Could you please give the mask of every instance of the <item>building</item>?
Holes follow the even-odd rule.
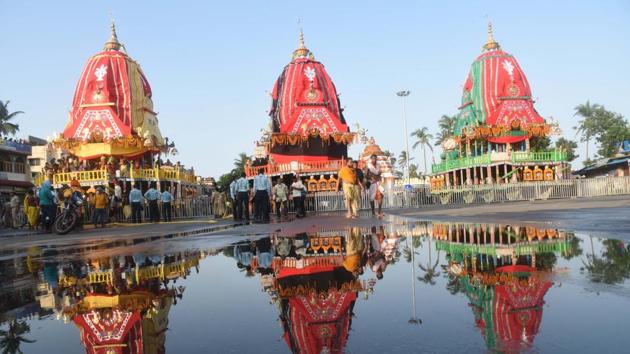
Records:
[[[440,162],[432,166],[432,187],[437,189],[455,186],[531,181],[554,180],[567,178],[569,166],[564,152],[556,150],[548,151],[535,151],[531,147],[538,140],[559,132],[557,124],[545,120],[535,109],[530,86],[524,72],[514,56],[502,50],[499,44],[494,40],[491,23],[488,27],[488,39],[482,50],[482,54],[476,58],[464,83],[462,99],[452,136],[446,139],[442,145],[444,152]]]
[[[37,179],[39,175],[43,175],[44,173],[46,162],[50,162],[52,160],[57,160],[65,157],[63,151],[54,147],[52,143],[40,138],[29,136],[28,139],[29,143],[32,147],[32,152],[28,159],[28,164],[29,164],[33,180]]]
[[[253,178],[262,167],[269,176],[285,176],[297,174],[301,176],[312,176],[317,181],[321,181],[330,189],[330,176],[334,176],[342,166],[347,156],[348,145],[355,141],[356,134],[351,132],[345,119],[334,83],[326,71],[323,64],[315,59],[313,53],[305,46],[303,33],[300,33],[298,47],[293,53],[292,60],[283,70],[272,90],[272,103],[269,113],[271,121],[256,149],[256,158],[246,169],[247,176]]]
[[[178,163],[163,162],[161,158],[177,154],[173,143],[163,137],[158,125],[158,119],[153,104],[151,87],[140,65],[127,54],[126,49],[118,40],[114,23],[112,21],[110,37],[104,45],[104,49],[89,58],[77,84],[70,111],[68,122],[62,134],[54,139],[54,146],[64,151],[67,157],[58,161],[46,171],[47,178],[51,179],[55,186],[66,184],[76,178],[83,186],[108,184],[115,180],[125,182],[125,190],[133,183],[140,183],[142,188],[146,190],[150,182],[157,182],[158,189],[173,188],[177,196],[182,185],[188,186],[197,185],[197,179],[192,169],[186,169]]]
[[[620,146],[618,153],[613,157],[600,159],[578,171],[574,172],[575,175],[588,178],[609,176],[610,177],[630,176],[630,140],[625,140]]]
[[[33,186],[30,168],[28,162],[28,157],[32,152],[32,147],[27,141],[2,138],[0,141],[0,194],[6,201],[9,193],[24,193]]]
[[[481,333],[490,351],[514,353],[531,350],[541,325],[546,294],[553,284],[553,276],[552,271],[558,256],[572,254],[576,251],[573,236],[553,228],[540,228],[510,225],[433,223],[431,237],[436,240],[436,250],[445,252],[449,263],[449,275],[468,298],[475,320],[475,324]]]

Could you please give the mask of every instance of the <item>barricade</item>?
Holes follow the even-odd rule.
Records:
[[[439,205],[458,205],[500,203],[514,201],[525,201],[580,198],[623,195],[630,195],[630,176],[622,177],[608,177],[589,179],[571,179],[554,181],[522,182],[515,184],[501,184],[466,186],[453,187],[435,191],[431,191],[428,185],[415,185],[410,189],[398,186],[387,189],[383,201],[383,208],[415,208]],[[307,196],[306,210],[312,212],[332,212],[346,209],[342,192],[321,192]],[[360,203],[360,209],[365,210],[370,208],[368,193],[362,192]]]

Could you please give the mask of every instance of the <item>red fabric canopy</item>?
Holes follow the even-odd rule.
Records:
[[[305,135],[312,130],[317,130],[322,133],[331,133],[348,132],[349,130],[341,114],[336,89],[324,67],[320,62],[304,57],[300,57],[295,59],[285,67],[282,73],[275,83],[272,93],[272,106],[270,110],[270,115],[275,121],[276,128],[274,132],[285,133],[295,133]]]
[[[515,58],[509,54],[498,49],[483,53],[475,60],[465,82],[463,96],[462,109],[466,109],[467,113],[475,116],[474,122],[491,126],[499,125],[511,129],[518,120],[518,126],[522,129],[533,123],[544,123],[544,119],[537,113],[533,105],[531,89],[524,73]],[[513,136],[489,137],[489,141],[497,143],[516,142],[526,139],[527,135]]]
[[[152,94],[150,86],[139,66],[123,52],[116,50],[105,50],[91,57],[86,64],[76,87],[70,114],[70,120],[63,133],[64,137],[68,139],[87,139],[93,132],[99,132],[105,139],[109,139],[129,136],[133,128],[133,102],[141,102],[146,97],[150,99]],[[134,86],[142,88],[134,91]],[[144,97],[133,97],[139,94]],[[132,82],[135,76],[137,82]]]
[[[139,354],[143,353],[143,346],[141,316],[139,312],[132,312],[116,309],[112,309],[108,312],[109,318],[103,318],[102,311],[94,310],[84,314],[78,314],[73,317],[73,320],[80,329],[81,333],[81,340],[88,354],[108,354],[112,353],[123,354]]]

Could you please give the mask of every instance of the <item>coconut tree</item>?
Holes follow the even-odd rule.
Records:
[[[234,158],[234,165],[235,169],[237,172],[244,171],[244,170],[246,163],[246,162],[249,158],[247,154],[243,152],[241,152],[235,160]]]
[[[438,146],[445,140],[452,135],[455,128],[455,124],[457,120],[457,116],[442,115],[442,116],[438,121],[438,125],[440,130],[437,135],[434,145]]]
[[[424,165],[424,170],[425,176],[427,173],[427,169],[426,150],[427,146],[432,152],[433,150],[431,143],[432,138],[433,140],[433,135],[429,133],[427,127],[423,127],[415,130],[411,134],[412,137],[417,138],[413,146],[414,149],[419,146],[421,146],[423,151]]]
[[[415,158],[411,157],[408,157],[406,151],[401,151],[397,160],[396,160],[399,166],[403,171],[404,173],[408,168],[408,164]]]
[[[25,322],[15,319],[10,322],[8,330],[0,330],[0,348],[2,349],[2,353],[5,354],[23,353],[19,346],[23,343],[33,343],[36,341],[28,339],[23,336],[26,333],[30,332],[30,326]]]
[[[576,106],[574,115],[582,118],[574,128],[576,131],[576,135],[579,135],[581,137],[581,141],[586,143],[586,160],[589,161],[589,143],[591,138],[595,133],[595,123],[596,118],[597,110],[601,110],[602,106],[598,104],[591,104],[589,100],[585,104],[581,104]]]
[[[434,278],[439,276],[440,274],[437,269],[439,262],[439,251],[437,257],[435,264],[432,261],[432,254],[431,239],[432,238],[428,237],[428,261],[426,265],[420,264],[417,266],[424,271],[424,276],[418,278],[418,280],[426,284],[435,285]]]
[[[25,113],[21,111],[9,112],[8,107],[9,101],[7,100],[6,102],[0,101],[0,138],[9,135],[15,135],[19,130],[19,125],[13,122],[16,116]]]

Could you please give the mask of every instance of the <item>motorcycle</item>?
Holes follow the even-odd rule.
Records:
[[[75,192],[71,196],[65,198],[63,210],[55,219],[54,226],[55,230],[58,235],[65,235],[82,223],[81,208],[82,208],[83,200],[79,193]]]

